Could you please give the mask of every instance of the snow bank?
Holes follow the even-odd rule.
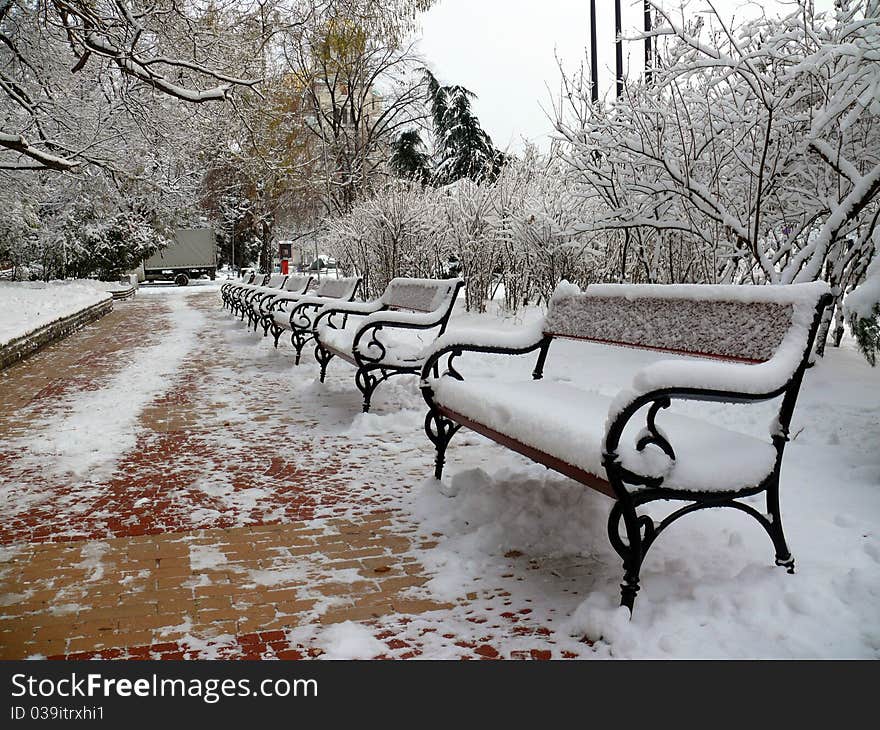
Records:
[[[0,323],[0,346],[5,345],[42,327],[111,298],[110,294],[102,288],[97,290],[94,283],[78,281],[73,282],[54,281],[48,282],[0,282],[0,309],[3,313]]]

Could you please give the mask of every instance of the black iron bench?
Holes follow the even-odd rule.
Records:
[[[232,310],[243,320],[247,316],[252,299],[264,292],[268,291],[275,293],[283,289],[288,279],[288,275],[282,274],[267,274],[259,282],[259,277],[252,283],[239,286],[231,296]]]
[[[284,277],[280,286],[272,286],[272,278],[267,286],[257,288],[245,296],[245,306],[249,326],[257,331],[264,315],[268,309],[269,303],[279,296],[301,297],[306,295],[313,281],[313,277],[309,274],[303,275],[290,274],[292,275],[279,275]]]
[[[325,278],[310,295],[279,295],[270,299],[261,320],[265,337],[271,329],[275,345],[276,349],[280,338],[285,331],[291,331],[291,342],[296,352],[295,364],[299,365],[302,351],[306,344],[314,339],[314,327],[317,316],[323,308],[336,302],[353,302],[361,282],[361,277],[335,279]]]
[[[253,283],[257,275],[254,273],[249,273],[227,282],[221,285],[221,295],[223,307],[231,307],[231,296],[239,287]],[[261,283],[263,279],[266,277],[261,277]]]
[[[775,547],[776,563],[794,572],[794,561],[785,540],[779,506],[779,475],[794,407],[824,308],[832,301],[825,283],[782,286],[596,285],[583,292],[567,284],[560,285],[540,328],[512,334],[447,334],[436,342],[422,369],[422,393],[429,407],[424,429],[436,448],[435,476],[440,480],[449,439],[464,426],[616,500],[608,519],[608,536],[625,567],[620,602],[632,610],[639,586],[639,574],[645,556],[657,537],[678,518],[707,507],[730,507],[752,515],[767,532]],[[541,380],[549,346],[557,337],[699,357],[652,362],[635,375],[631,388],[611,398],[563,383]],[[671,413],[657,416],[675,400],[750,403],[780,398],[778,416],[767,440],[720,428],[704,420]],[[508,354],[539,353],[531,380],[504,383],[494,378],[463,379],[454,360],[466,352]],[[658,522],[639,511],[642,506],[658,500],[673,500],[684,503]],[[766,515],[741,500],[762,493],[766,495]],[[443,357],[446,369],[437,376]]]
[[[430,343],[444,332],[463,281],[459,279],[435,280],[431,279],[397,278],[390,282],[381,296],[375,301],[326,306],[314,320],[315,356],[321,368],[320,379],[324,383],[327,365],[336,356],[357,367],[355,382],[363,397],[363,411],[369,411],[372,394],[380,383],[395,375],[420,373],[424,362],[424,352],[428,343],[411,341],[397,335],[414,330],[431,331]]]

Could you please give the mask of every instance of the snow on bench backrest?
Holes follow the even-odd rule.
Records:
[[[458,279],[446,279],[442,280],[406,278],[395,278],[389,284],[381,298],[382,303],[390,309],[423,312],[432,312],[448,305],[453,293],[457,291]]]
[[[352,297],[360,279],[356,277],[351,278],[343,278],[337,279],[325,278],[316,289],[315,294],[317,296],[347,300]]]
[[[310,276],[304,276],[290,275],[284,285],[284,290],[290,292],[303,292],[308,284],[311,278]]]
[[[748,286],[702,285],[592,285],[584,293],[572,285],[562,284],[554,296],[544,326],[544,332],[556,336],[748,362],[764,362],[772,357],[795,321],[800,325],[811,322],[818,303],[827,286],[820,282],[815,284]]]
[[[277,274],[270,276],[269,281],[267,285],[272,288],[279,288],[285,281],[286,275],[282,274]]]

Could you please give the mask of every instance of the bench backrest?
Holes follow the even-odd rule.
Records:
[[[439,280],[431,279],[395,278],[389,283],[380,299],[386,308],[394,310],[403,310],[417,312],[433,312],[447,307],[451,309],[451,304],[460,287],[461,283],[459,279],[445,279]]]
[[[361,280],[359,276],[350,278],[325,278],[319,285],[314,292],[316,296],[338,299],[347,301],[352,299]]]
[[[274,274],[269,277],[269,282],[265,285],[271,288],[280,288],[284,284],[287,277],[285,274]]]
[[[284,290],[289,292],[300,293],[304,293],[311,282],[312,277],[309,275],[302,276],[298,275],[289,275],[284,285]]]
[[[584,293],[570,285],[562,285],[554,296],[544,324],[544,334],[589,341],[753,363],[767,361],[772,357],[795,321],[811,323],[824,289],[814,284],[749,286],[681,285],[611,285],[591,285]]]

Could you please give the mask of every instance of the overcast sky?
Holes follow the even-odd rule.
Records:
[[[523,136],[546,148],[551,124],[542,108],[550,110],[551,93],[558,94],[559,78],[556,54],[568,70],[574,70],[587,57],[589,0],[439,0],[436,6],[423,16],[420,50],[442,83],[464,85],[479,96],[474,107],[482,125],[500,148],[519,148]],[[597,40],[600,80],[603,90],[612,87],[614,75],[614,13],[612,0],[597,0]],[[759,4],[742,0],[714,0],[717,8],[725,18],[755,16],[763,7],[768,14],[777,12],[785,6],[784,0],[764,0]],[[642,25],[642,1],[623,0],[623,35],[635,33]],[[642,43],[631,43],[624,46],[625,63],[637,71],[643,64]],[[833,0],[815,0],[816,9],[825,10],[833,6]],[[694,12],[706,6],[704,0],[690,0],[688,7]],[[667,7],[679,7],[679,0],[664,0]]]

